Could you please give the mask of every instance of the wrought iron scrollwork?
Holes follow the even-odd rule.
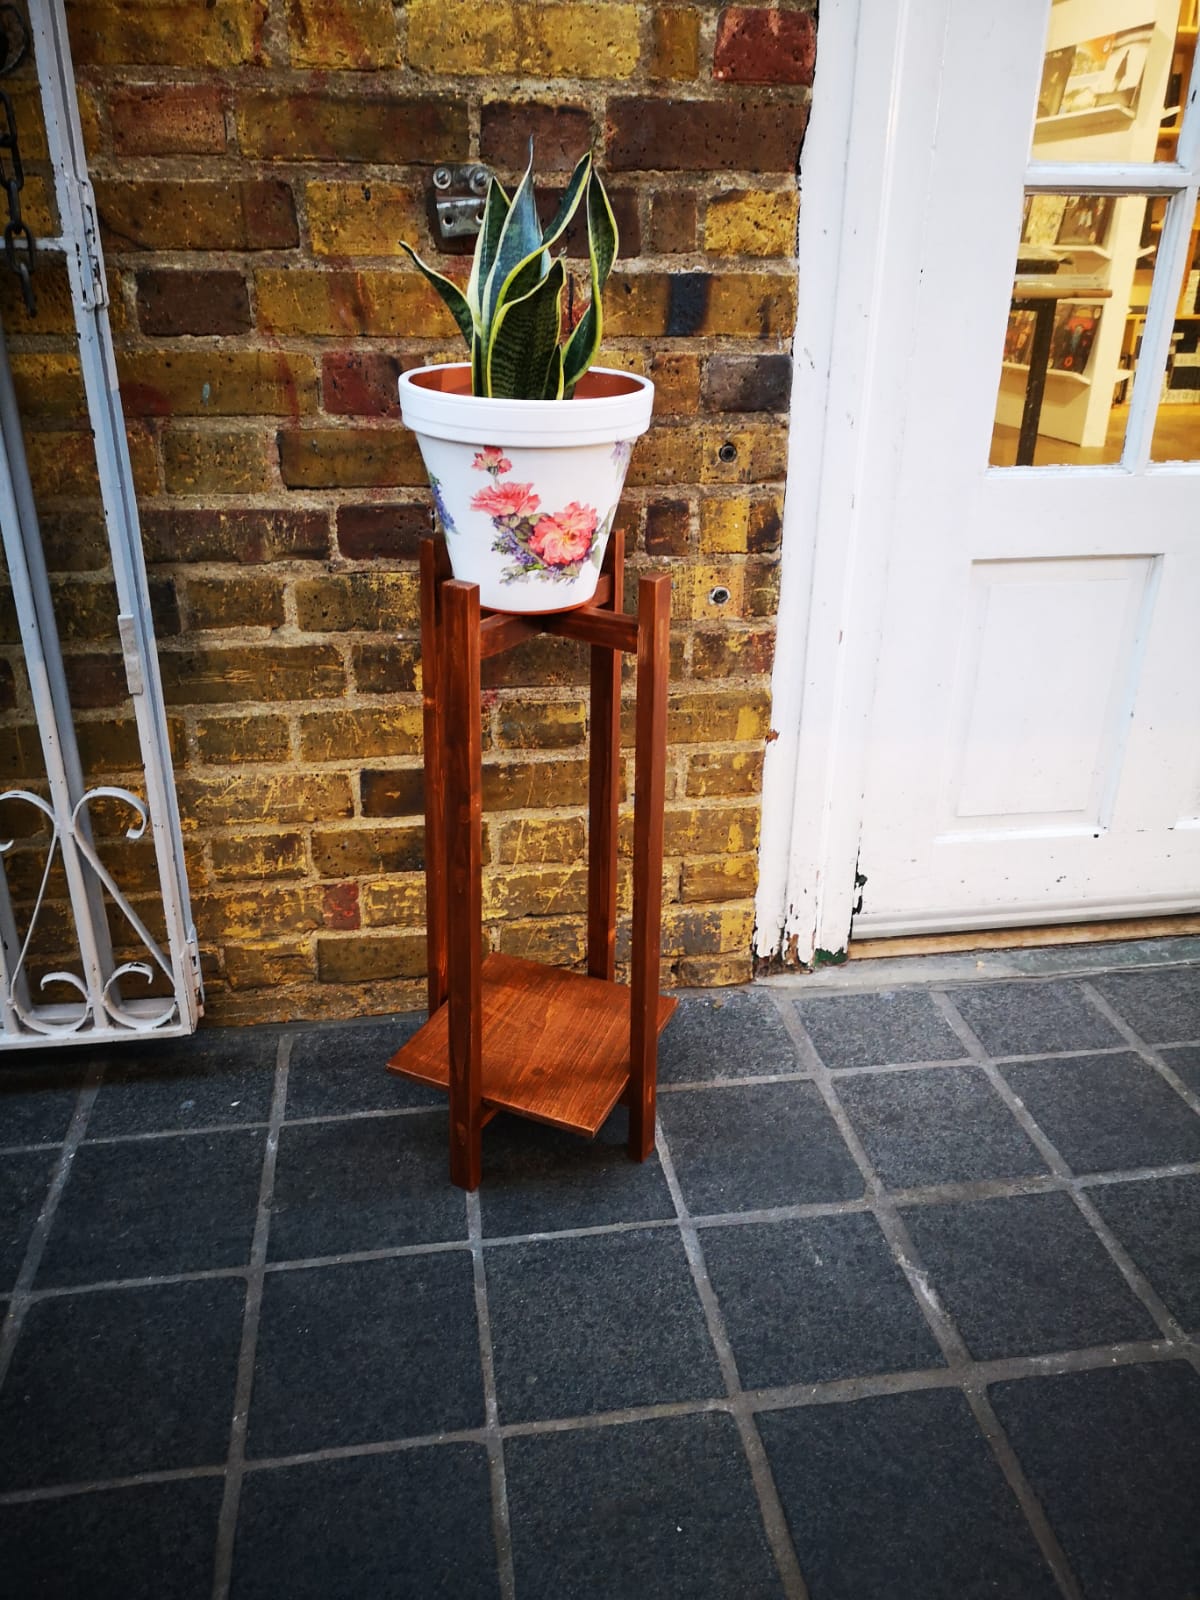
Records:
[[[179,1019],[179,1007],[173,996],[160,1012],[130,1011],[121,1002],[118,988],[121,978],[137,976],[151,983],[156,969],[173,982],[171,964],[98,855],[85,822],[88,806],[97,799],[113,799],[131,808],[137,819],[124,833],[131,843],[144,837],[150,815],[144,802],[128,790],[100,785],[86,792],[73,807],[65,828],[53,807],[39,795],[17,788],[0,793],[0,801],[19,801],[29,804],[49,820],[51,833],[39,887],[17,958],[10,963],[11,953],[0,947],[0,977],[7,1000],[22,1027],[40,1035],[77,1034],[98,1023],[97,1000],[111,1022],[134,1033],[149,1033]],[[65,983],[82,997],[78,1013],[58,1022],[23,1003],[20,997],[28,981],[27,962],[56,858],[63,853],[64,832],[69,836],[72,849],[94,874],[148,953],[149,961],[126,961],[115,966],[95,993],[79,974],[63,970],[44,974],[39,987]],[[14,839],[0,840],[0,858],[13,847]]]

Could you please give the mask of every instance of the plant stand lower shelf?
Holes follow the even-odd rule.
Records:
[[[450,1170],[452,1181],[471,1190],[481,1181],[483,1125],[501,1109],[593,1138],[619,1100],[630,1106],[629,1153],[641,1161],[653,1148],[658,1037],[677,1004],[659,992],[670,584],[664,574],[639,579],[637,616],[619,610],[624,583],[622,534],[611,536],[595,600],[581,609],[535,615],[481,611],[478,586],[451,579],[444,543],[427,539],[421,549],[421,624],[424,712],[429,1021],[387,1063],[391,1071],[448,1090],[450,1102]],[[590,646],[587,976],[498,953],[482,954],[482,838],[481,661],[542,633],[582,640]],[[632,918],[629,987],[615,983],[618,812],[621,773],[620,698],[622,651],[637,657]]]

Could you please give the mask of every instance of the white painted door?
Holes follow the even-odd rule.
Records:
[[[1197,187],[1200,176],[1200,107],[1190,70],[1196,35],[1193,1],[1168,0],[947,0],[931,159],[924,173],[896,175],[889,205],[923,209],[919,260],[899,261],[909,280],[911,320],[877,337],[908,343],[906,382],[867,401],[894,411],[893,450],[861,467],[888,482],[880,633],[851,643],[863,659],[879,655],[866,733],[858,871],[863,897],[856,937],[1194,910],[1200,902],[1200,412],[1191,383],[1200,317]],[[1013,460],[1031,372],[1039,295],[1052,297],[1054,319],[1033,466],[991,464]],[[894,97],[892,136],[904,140],[903,117],[929,117],[918,96]],[[904,318],[904,288],[891,285],[888,316]],[[1186,102],[1182,120],[1164,101]]]

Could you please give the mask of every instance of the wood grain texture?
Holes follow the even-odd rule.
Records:
[[[619,1100],[629,1080],[630,990],[626,987],[501,954],[491,954],[482,968],[482,1096],[488,1107],[510,1111],[593,1138]],[[390,1070],[438,1087],[447,1088],[449,1006],[437,1012],[389,1062]],[[655,1042],[678,1002],[661,994],[652,1012],[652,1038]]]
[[[427,1005],[431,1015],[447,997],[446,897],[443,757],[439,697],[440,664],[438,630],[438,552],[434,538],[423,539],[420,546],[420,616],[423,695],[423,763],[424,767],[427,971]]]
[[[620,781],[620,718],[621,654],[605,646],[593,645],[590,652],[588,877],[587,969],[591,976],[610,981],[614,980],[617,894],[617,840]],[[610,610],[619,605],[624,583],[624,531],[615,530],[605,553],[604,574],[609,578]]]
[[[655,1134],[657,1036],[655,1017],[660,971],[662,881],[671,579],[663,574],[641,576],[638,588],[638,634],[635,766],[633,901],[631,956],[630,1123],[629,1148],[635,1159],[644,1160],[653,1149]]]
[[[478,1187],[481,1174],[481,1076],[482,1040],[480,927],[482,922],[481,837],[480,611],[478,586],[450,580],[441,585],[442,614],[441,643],[445,740],[444,751],[448,974],[448,1074],[450,1098],[451,1180],[470,1191]]]

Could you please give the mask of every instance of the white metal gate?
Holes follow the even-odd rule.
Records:
[[[191,918],[165,711],[150,615],[150,600],[107,308],[109,303],[93,194],[87,172],[62,0],[30,0],[30,23],[60,224],[59,238],[38,240],[38,251],[59,251],[65,256],[117,601],[120,641],[144,770],[144,795],[109,785],[86,786],[7,348],[0,329],[0,524],[46,777],[46,796],[21,787],[4,791],[0,801],[30,806],[43,815],[49,834],[40,886],[19,928],[4,862],[13,841],[0,841],[0,1048],[193,1031],[203,1005],[197,945]],[[127,840],[152,839],[166,938],[156,939],[101,859],[92,834],[90,807],[96,800],[128,808]],[[65,874],[78,957],[75,969],[42,974],[39,986],[67,984],[79,999],[52,1004],[38,1001],[28,970],[31,945],[56,860]],[[140,947],[137,959],[116,959],[108,924],[111,905]],[[157,992],[149,998],[128,991],[153,982]]]

